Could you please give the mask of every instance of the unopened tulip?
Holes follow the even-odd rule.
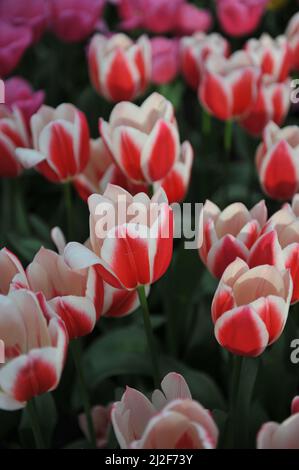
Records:
[[[247,53],[243,51],[238,51],[230,56],[229,58],[221,57],[216,54],[211,54],[205,63],[203,76],[199,88],[199,99],[208,112],[222,120],[226,120],[235,119],[243,117],[250,112],[254,105],[257,96],[260,77],[260,71],[252,62]]]
[[[298,403],[299,397],[295,397],[292,404],[292,415],[281,424],[274,422],[268,422],[263,425],[259,432],[257,436],[257,449],[299,449],[299,412]]]
[[[171,82],[177,75],[179,70],[179,41],[175,39],[171,39],[162,37],[156,37],[151,40],[152,62],[152,74],[151,78],[152,82],[159,85]]]
[[[299,301],[299,271],[298,269],[299,261],[299,198],[296,194],[291,205],[287,204],[281,209],[272,215],[263,229],[263,234],[256,242],[253,246],[249,258],[249,265],[252,267],[257,265],[266,263],[281,268],[289,269],[292,277],[294,288],[291,303]]]
[[[209,449],[217,447],[218,430],[209,412],[192,399],[190,391],[183,377],[175,373],[170,373],[162,380],[161,387],[162,391],[155,389],[151,401],[138,391],[128,386],[120,402],[115,403],[112,409],[112,422],[117,439],[122,449],[132,448],[137,449]]]
[[[93,85],[96,91],[108,99],[114,101],[132,100],[145,91],[148,85],[151,75],[151,49],[149,40],[144,36],[140,37],[136,42],[132,41],[126,34],[118,33],[107,39],[104,35],[96,34],[92,39],[88,51],[88,60],[90,77]]]
[[[98,405],[92,408],[91,413],[93,423],[96,436],[96,440],[97,448],[104,448],[107,446],[111,424],[111,405],[105,406]],[[86,416],[85,414],[79,414],[79,425],[82,431],[87,438],[89,438],[88,428]]]
[[[226,268],[221,279],[212,303],[212,317],[215,327],[215,335],[219,344],[234,354],[242,356],[259,356],[267,347],[278,339],[282,333],[287,319],[293,288],[291,276],[288,270],[279,270],[276,266],[262,265],[250,269],[244,261],[238,258]]]
[[[189,142],[185,141],[182,145],[181,149],[181,153],[179,159],[175,164],[173,168],[165,178],[161,182],[155,183],[154,187],[156,191],[159,187],[163,187],[170,205],[175,202],[180,202],[184,200],[188,190],[190,181],[193,162],[193,150]]]
[[[93,195],[88,199],[90,214],[90,239],[91,249],[75,242],[69,243],[66,247],[64,254],[67,263],[74,269],[81,269],[95,265],[105,281],[114,287],[132,290],[144,285],[151,284],[159,279],[166,271],[171,260],[173,247],[173,214],[164,192],[160,189],[151,200],[145,193],[140,193],[133,197],[128,192],[117,186],[109,185],[103,195]]]
[[[268,123],[272,121],[278,125],[283,124],[291,105],[290,96],[290,80],[288,79],[284,82],[273,82],[267,83],[267,81],[263,81],[259,88],[258,95],[253,107],[248,115],[244,119],[240,121],[240,125],[246,129],[252,135],[257,136],[261,134]]]
[[[259,179],[264,192],[268,194],[271,198],[279,200],[286,200],[291,199],[298,190],[299,184],[299,128],[296,126],[288,126],[281,129],[271,121],[266,127],[263,134],[263,141],[259,146],[256,153],[256,163]]]
[[[26,50],[31,43],[32,38],[32,34],[29,28],[19,26],[15,26],[9,23],[0,20],[0,77],[2,78],[6,76],[11,73],[18,64]]]
[[[48,106],[42,106],[38,112],[32,116],[30,123],[33,140],[33,149],[18,149],[17,154],[19,160],[25,168],[36,167],[41,174],[52,182],[66,182],[82,172],[87,165],[90,153],[89,144],[89,131],[87,121],[85,115],[74,106],[70,104],[62,104],[55,109]]]
[[[299,13],[298,11],[291,19],[288,24],[286,31],[286,35],[290,49],[291,49],[292,57],[292,69],[297,70],[299,70]]]
[[[30,148],[31,144],[31,141],[24,116],[18,108],[15,108],[12,113],[5,111],[8,116],[0,118],[0,153],[1,157],[0,162],[0,177],[16,177],[22,172],[22,166],[18,161],[16,152],[18,147]]]
[[[36,295],[30,291],[22,289],[11,293],[7,296],[0,295],[0,321],[1,337],[5,345],[5,364],[0,367],[0,408],[6,410],[16,410],[24,407],[28,401],[34,397],[55,389],[59,382],[63,367],[68,343],[67,333],[63,322],[45,302],[41,294]]]
[[[194,33],[199,31],[206,32],[211,28],[212,24],[212,15],[208,9],[199,8],[195,5],[185,2],[179,8],[176,16],[175,29],[178,33],[186,35],[190,35]]]
[[[7,22],[17,26],[29,27],[32,33],[34,43],[38,41],[45,30],[48,22],[48,0],[7,0],[0,0],[0,17]]]
[[[227,57],[229,54],[229,45],[227,40],[217,33],[214,33],[207,35],[203,33],[195,33],[193,36],[185,37],[181,39],[181,66],[184,77],[189,85],[196,91],[198,87],[202,76],[204,64],[209,56],[209,55],[214,54]]]
[[[262,75],[269,77],[277,81],[285,81],[288,77],[291,65],[291,52],[286,36],[279,36],[274,39],[269,35],[264,32],[261,37],[258,39],[253,38],[248,40],[245,46],[245,49],[256,66],[261,68]]]
[[[96,25],[102,12],[105,1],[103,0],[49,0],[49,4],[50,26],[54,33],[62,40],[68,42],[75,42],[83,40],[91,34],[96,29]]]
[[[252,33],[257,27],[264,13],[266,5],[268,0],[217,0],[216,5],[218,18],[222,28],[226,33],[232,36],[243,36]]]
[[[23,114],[25,121],[29,123],[31,116],[36,113],[43,103],[44,102],[45,94],[43,91],[34,92],[31,86],[27,81],[20,77],[15,76],[5,81],[5,104],[0,107],[0,116],[6,117],[12,112],[14,108],[18,108]]]
[[[9,292],[11,287],[11,283],[16,274],[20,273],[25,274],[21,263],[19,260],[12,252],[5,248],[0,250],[0,270],[1,274],[0,281],[0,295],[7,295]]]
[[[210,201],[206,201],[203,210],[203,243],[199,251],[202,260],[215,277],[220,278],[228,265],[238,257],[247,261],[250,249],[260,235],[261,231],[267,220],[267,209],[263,200],[249,210],[241,203],[235,203],[228,206],[222,211],[215,204]]]
[[[115,161],[129,180],[135,183],[145,183],[150,184],[166,177],[179,157],[179,136],[172,104],[161,95],[154,93],[139,107],[129,102],[123,102],[116,105],[111,113],[109,122],[100,121],[100,131],[103,139]]]
[[[63,257],[48,249],[41,248],[27,268],[25,276],[17,275],[13,280],[16,289],[22,287],[37,293],[42,292],[49,304],[57,314],[64,322],[70,339],[86,335],[92,331],[102,311],[103,305],[103,283],[101,277],[97,275],[95,268],[90,268],[89,270],[79,271],[71,270],[66,264]]]

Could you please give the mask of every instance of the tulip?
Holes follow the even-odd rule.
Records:
[[[23,114],[25,121],[29,123],[31,116],[38,111],[44,101],[45,93],[41,91],[34,92],[31,86],[27,81],[20,77],[15,76],[5,81],[5,105],[0,107],[0,116],[4,117],[9,116],[12,111],[16,106]]]
[[[12,252],[5,248],[0,250],[0,270],[1,274],[0,283],[0,295],[6,295],[10,292],[11,283],[16,274],[20,273],[25,274],[21,263],[17,257]]]
[[[180,34],[191,35],[196,32],[203,31],[203,32],[207,31],[211,28],[212,24],[212,15],[208,9],[201,9],[191,4],[184,2],[179,8],[176,17],[176,24],[175,28]]]
[[[281,424],[274,422],[268,422],[263,425],[259,432],[257,436],[257,449],[299,449],[299,412],[298,403],[299,397],[295,397],[292,404],[292,415]]]
[[[54,33],[62,40],[66,42],[77,42],[85,39],[96,29],[96,25],[102,12],[105,1],[103,0],[50,0],[49,2],[50,26]]]
[[[262,265],[250,269],[246,262],[238,258],[226,268],[223,274],[213,300],[212,307],[212,317],[215,327],[215,336],[220,345],[237,355],[255,357],[261,355],[268,345],[272,344],[279,338],[283,331],[287,319],[293,288],[291,275],[288,270],[280,270],[274,266]]]
[[[151,200],[143,192],[133,197],[126,191],[119,187],[109,184],[103,196],[94,194],[88,200],[90,215],[90,239],[91,249],[72,241],[67,245],[64,254],[67,264],[74,269],[83,269],[90,266],[95,265],[105,281],[116,288],[135,289],[139,286],[150,284],[156,281],[164,274],[168,267],[171,259],[173,246],[173,214],[163,190],[158,191]],[[140,210],[140,204],[145,212],[141,214],[138,224],[134,218],[135,210]],[[108,213],[103,219],[102,209]],[[121,221],[120,225],[118,215],[121,210]],[[106,221],[108,225],[108,232],[104,228]],[[134,223],[129,222],[134,219]],[[130,210],[125,209],[129,206]]]
[[[264,201],[258,202],[250,211],[241,203],[234,203],[225,208],[222,212],[215,204],[210,201],[206,201],[203,210],[203,242],[199,251],[200,257],[209,270],[215,277],[220,278],[229,264],[239,257],[247,261],[250,249],[257,239],[260,233],[267,220],[267,210]]]
[[[26,275],[16,275],[12,282],[12,286],[16,289],[22,288],[30,290],[37,293],[42,291],[46,300],[56,313],[63,321],[65,325],[70,339],[87,335],[93,330],[95,323],[99,318],[103,307],[103,285],[101,277],[97,275],[95,268],[91,268],[83,271],[76,271],[69,268],[64,261],[63,257],[48,249],[41,248],[35,256],[33,260],[26,269]]]
[[[179,68],[179,44],[178,40],[165,38],[161,37],[156,37],[151,39],[152,61],[152,82],[159,85],[171,82],[177,76]]]
[[[244,119],[240,121],[240,125],[246,129],[252,135],[257,136],[261,134],[268,123],[272,121],[278,125],[282,124],[286,117],[290,108],[291,101],[290,100],[290,81],[288,78],[286,81],[280,83],[263,81],[259,89],[257,98],[255,102],[254,106],[248,115]]]
[[[173,167],[179,156],[179,135],[174,116],[174,110],[172,104],[159,94],[154,93],[146,99],[140,107],[128,102],[118,103],[111,112],[109,123],[100,119],[100,131],[103,139],[114,159],[128,179],[135,183],[145,183],[149,184],[164,179]]]
[[[5,351],[6,363],[0,367],[0,408],[6,410],[16,410],[24,407],[28,401],[34,397],[55,389],[59,382],[64,363],[68,341],[67,334],[63,323],[43,300],[41,294],[36,295],[26,290],[18,290],[6,296],[0,295],[0,313],[1,337],[5,344]]]
[[[299,70],[299,13],[298,11],[291,19],[288,24],[286,31],[286,35],[290,49],[291,49],[292,57],[292,69],[295,70]]]
[[[271,121],[266,127],[263,134],[263,141],[259,146],[256,153],[256,164],[260,183],[265,193],[274,199],[281,200],[291,199],[298,190],[299,180],[299,172],[298,168],[299,156],[298,152],[299,140],[299,128],[296,126],[288,126],[281,129]]]
[[[291,53],[286,36],[279,36],[274,39],[264,32],[260,38],[261,39],[249,39],[245,45],[245,49],[256,66],[261,68],[262,74],[263,76],[270,77],[274,80],[282,82],[286,80],[289,74],[291,63]]]
[[[47,27],[48,19],[48,9],[47,0],[26,0],[26,2],[23,0],[1,0],[0,5],[0,18],[14,25],[19,26],[29,27],[31,30],[33,38],[33,42],[37,42]]]
[[[217,15],[222,28],[226,33],[232,36],[243,36],[252,33],[257,27],[264,13],[266,4],[268,0],[217,0],[216,4],[217,10]]]
[[[151,74],[151,50],[149,40],[144,36],[140,37],[135,43],[125,34],[120,33],[108,38],[97,33],[92,39],[88,51],[88,56],[89,72],[92,84],[97,92],[109,100],[113,101],[132,100],[145,91],[148,85]]]
[[[204,72],[199,89],[199,99],[208,112],[214,115],[219,119],[226,120],[240,118],[248,114],[253,107],[257,96],[260,76],[259,69],[253,65],[247,53],[242,50],[233,54],[228,58],[220,57],[216,54],[210,55],[205,63]]]
[[[87,121],[85,115],[74,106],[70,104],[62,104],[55,109],[48,106],[42,106],[37,113],[33,115],[30,122],[33,139],[33,149],[17,149],[18,158],[25,168],[37,167],[37,169],[44,177],[53,182],[65,182],[82,172],[88,163],[89,153],[89,131]]]
[[[291,302],[294,303],[299,300],[299,274],[298,270],[299,256],[299,209],[299,198],[296,194],[291,205],[287,204],[280,210],[274,213],[265,226],[263,230],[263,234],[252,247],[249,259],[249,263],[251,267],[263,263],[274,265],[281,269],[289,269],[291,274],[294,288]]]
[[[0,77],[4,77],[11,73],[20,61],[26,50],[29,46],[31,44],[32,36],[30,29],[25,27],[18,26],[14,26],[1,20],[0,23]]]
[[[204,65],[210,54],[216,54],[227,57],[229,54],[229,45],[226,39],[217,33],[214,33],[207,35],[203,33],[196,33],[192,36],[182,38],[181,43],[181,62],[182,72],[188,84],[195,90],[197,90],[200,83],[203,72]]]
[[[0,118],[0,153],[1,157],[0,164],[0,177],[16,177],[22,172],[22,167],[17,158],[16,151],[18,147],[30,147],[31,141],[27,128],[25,118],[18,108],[15,108],[12,113],[7,113],[7,117]]]
[[[99,405],[94,407],[93,406],[91,413],[95,431],[96,435],[96,440],[97,448],[105,448],[107,445],[109,436],[111,420],[110,416],[111,412],[111,405],[105,407]],[[88,429],[86,417],[84,414],[79,414],[79,424],[80,428],[86,437],[88,437]]]
[[[168,373],[161,382],[161,390],[155,390],[152,396],[152,402],[141,393],[133,388],[127,387],[120,402],[116,402],[112,409],[112,423],[118,441],[122,449],[134,448],[139,449],[208,449],[216,447],[218,436],[218,430],[209,412],[198,403],[192,400],[190,391],[183,377],[175,373]]]
[[[193,150],[189,142],[185,141],[182,145],[181,149],[181,153],[179,159],[175,164],[173,168],[164,179],[160,182],[154,184],[154,188],[156,191],[160,187],[162,187],[166,194],[169,204],[176,202],[180,202],[184,200],[189,187],[193,162]]]

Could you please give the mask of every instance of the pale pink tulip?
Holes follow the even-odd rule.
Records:
[[[11,283],[16,274],[22,273],[20,274],[24,275],[25,273],[21,263],[19,260],[12,252],[5,248],[0,250],[0,270],[1,274],[0,281],[0,295],[6,295],[10,292]]]
[[[111,405],[103,406],[98,405],[92,408],[91,413],[93,423],[96,436],[96,440],[97,448],[103,448],[107,445],[111,423]],[[83,413],[79,415],[79,425],[82,431],[87,438],[89,438],[87,422],[86,416]]]

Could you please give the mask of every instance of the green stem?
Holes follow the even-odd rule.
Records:
[[[225,151],[229,159],[232,147],[233,128],[233,121],[231,120],[227,120],[225,124],[224,146]]]
[[[204,109],[206,108],[202,108],[202,129],[203,135],[207,136],[210,135],[211,131],[211,115]]]
[[[156,351],[154,337],[150,319],[150,314],[144,286],[140,286],[137,290],[141,307],[142,308],[144,325],[145,331],[147,338],[148,347],[150,354],[152,363],[153,375],[154,384],[157,389],[160,385],[160,377],[158,356]]]
[[[91,408],[86,384],[82,367],[81,354],[81,350],[80,352],[78,340],[73,340],[70,344],[70,348],[72,355],[74,364],[76,368],[81,397],[86,418],[90,443],[93,448],[96,448],[96,436],[93,423],[91,412]]]
[[[148,187],[148,194],[149,198],[153,198],[152,197],[154,193],[154,189],[153,184],[150,184]]]
[[[250,407],[254,388],[258,371],[258,367],[259,363],[258,359],[254,358],[238,356],[234,356],[233,359],[234,363],[233,367],[232,384],[230,406],[230,428],[233,441],[233,448],[236,449],[240,448],[243,449],[249,447],[249,439]]]
[[[72,241],[73,239],[73,217],[72,196],[72,187],[70,182],[66,182],[63,186],[64,186],[64,193],[65,205],[67,221],[67,227],[68,241]]]
[[[43,438],[39,421],[35,400],[33,397],[27,404],[27,410],[30,418],[31,424],[32,429],[37,449],[44,449],[46,448],[45,443]]]

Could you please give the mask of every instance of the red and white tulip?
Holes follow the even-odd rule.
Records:
[[[217,447],[218,430],[209,412],[198,403],[193,400],[187,384],[181,375],[174,373],[169,373],[162,381],[160,390],[155,390],[151,401],[138,391],[128,386],[120,401],[115,403],[112,410],[112,423],[118,441],[122,449],[132,448],[137,449],[209,449]]]
[[[210,54],[214,54],[227,57],[229,55],[230,47],[228,41],[219,34],[217,33],[207,34],[200,32],[193,35],[194,36],[184,37],[181,40],[181,67],[184,77],[189,85],[195,90],[197,90],[200,83],[203,72],[203,66]]]
[[[82,172],[88,163],[89,155],[89,131],[87,121],[84,113],[71,104],[62,104],[55,109],[48,106],[42,106],[37,113],[32,116],[30,121],[33,140],[33,149],[17,149],[18,158],[25,168],[36,167],[41,174],[52,182],[66,182]]]
[[[0,251],[0,270],[1,274],[0,281],[0,295],[7,295],[9,292],[11,287],[11,283],[16,274],[20,274],[25,275],[25,272],[20,261],[13,253],[6,248],[2,248]]]
[[[281,200],[286,200],[291,199],[298,190],[299,184],[299,126],[288,126],[281,129],[271,121],[266,127],[263,134],[263,141],[259,146],[256,153],[256,163],[259,179],[264,192],[274,199]]]
[[[245,49],[256,66],[261,68],[262,75],[270,77],[277,81],[285,81],[288,77],[291,65],[291,52],[286,36],[279,36],[274,39],[269,35],[265,33],[258,39],[252,38],[248,40],[245,46]]]
[[[13,112],[7,112],[5,117],[0,118],[0,153],[1,157],[0,164],[0,177],[17,177],[22,171],[22,167],[17,158],[16,151],[18,147],[30,148],[31,144],[31,139],[27,127],[25,118],[19,109],[14,109]]]
[[[263,353],[267,346],[274,343],[281,335],[287,320],[293,288],[292,279],[288,270],[279,270],[276,266],[262,265],[250,269],[246,262],[238,258],[226,268],[221,279],[212,303],[212,317],[215,327],[215,336],[220,345],[237,355],[256,357]]]
[[[150,184],[166,177],[175,164],[179,157],[180,148],[179,135],[174,115],[173,105],[161,95],[154,93],[139,107],[129,102],[123,102],[116,105],[111,114],[109,122],[100,121],[100,131],[103,139],[115,161],[129,180],[135,183],[143,183]]]
[[[233,203],[221,211],[218,206],[210,201],[206,201],[203,210],[203,242],[199,251],[200,257],[209,270],[215,277],[220,278],[227,266],[237,258],[247,261],[250,249],[260,235],[261,231],[267,220],[267,209],[263,200],[249,210],[241,203]]]
[[[6,410],[16,410],[24,407],[28,401],[34,397],[55,389],[58,385],[63,368],[68,344],[68,336],[63,322],[46,303],[41,294],[36,295],[30,291],[21,289],[6,296],[0,295],[0,321],[1,337],[5,345],[5,357],[6,363],[0,367],[0,408]]]
[[[199,88],[199,100],[209,113],[222,120],[228,120],[241,118],[248,114],[253,107],[257,97],[260,78],[260,69],[254,65],[248,54],[244,51],[237,51],[228,58],[214,54],[210,55],[205,63],[203,76]]]
[[[109,185],[102,196],[94,194],[88,200],[90,215],[90,249],[76,242],[72,242],[67,245],[64,254],[67,263],[74,269],[83,269],[90,266],[96,266],[98,271],[106,282],[116,288],[124,288],[131,291],[141,285],[151,284],[159,279],[165,272],[170,264],[173,248],[173,214],[163,190],[159,190],[151,200],[145,193],[139,193],[134,197],[126,191],[118,186]],[[140,216],[136,224],[136,210]]]
[[[149,83],[151,76],[151,46],[149,41],[146,36],[142,36],[135,42],[126,35],[122,33],[118,33],[109,38],[99,34],[96,34],[91,41],[88,52],[88,58],[89,70],[91,81],[95,89],[99,94],[112,101],[132,100],[145,91]]]
[[[290,49],[291,49],[292,57],[292,62],[291,60],[293,70],[299,70],[299,13],[298,11],[291,19],[288,24],[286,31],[286,35]]]

